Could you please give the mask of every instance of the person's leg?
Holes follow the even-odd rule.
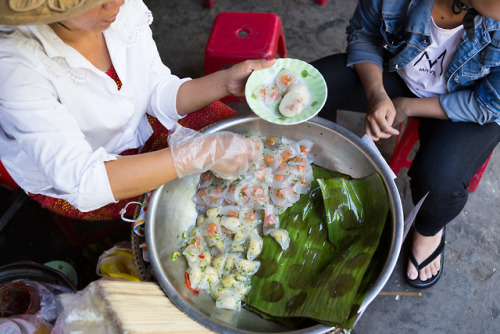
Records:
[[[500,140],[500,126],[495,123],[481,125],[474,123],[463,123],[421,118],[419,127],[420,147],[413,161],[409,171],[411,189],[413,201],[418,202],[428,191],[429,193],[416,218],[412,249],[415,258],[419,264],[428,257],[437,247],[441,240],[442,230],[444,226],[455,218],[462,210],[467,202],[468,194],[467,188],[472,178],[489,156]],[[440,257],[438,257],[418,273],[414,265],[409,262],[407,275],[412,280],[419,278],[422,282],[437,274],[440,268]]]
[[[418,263],[429,257],[438,246],[441,240],[442,228],[459,214],[465,205],[468,195],[467,188],[471,180],[500,140],[500,127],[495,123],[484,125],[469,123],[460,123],[430,119],[420,119],[419,133],[420,147],[409,171],[413,202],[418,202],[429,190],[430,192],[416,219],[416,228],[413,237],[412,251]],[[328,100],[319,116],[335,121],[337,109],[361,112],[366,112],[367,102],[361,82],[353,69],[346,67],[346,54],[338,54],[318,60],[312,63],[324,76],[328,89]],[[415,97],[397,73],[384,71],[383,76],[385,89],[390,97]],[[437,273],[440,268],[440,256],[420,271],[420,279],[424,281]],[[419,274],[410,261],[408,267],[408,277],[414,280]]]

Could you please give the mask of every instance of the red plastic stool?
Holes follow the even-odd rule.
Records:
[[[278,57],[287,58],[287,53],[284,34],[281,21],[278,15],[271,13],[227,12],[220,12],[215,19],[206,47],[205,52],[204,64],[205,74],[209,74],[217,71],[225,67],[250,59],[270,59]],[[225,99],[225,101],[231,100],[235,99]]]
[[[409,154],[414,146],[419,140],[418,130],[419,120],[416,118],[409,117],[404,132],[401,132],[402,124],[400,126],[400,134],[397,138],[395,148],[389,164],[396,176],[403,167],[408,168],[411,166],[412,161],[408,159]],[[491,157],[491,154],[486,161],[476,173],[468,186],[468,192],[475,192]]]
[[[326,4],[327,2],[327,0],[315,0],[315,1],[318,5],[322,5],[321,6]]]

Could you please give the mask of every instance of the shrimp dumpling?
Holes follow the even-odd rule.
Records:
[[[286,92],[289,88],[292,85],[297,81],[295,73],[291,71],[286,69],[282,69],[278,74],[276,78],[276,84],[280,92]]]
[[[269,107],[273,107],[276,103],[278,103],[281,98],[280,89],[279,91],[278,86],[274,85],[269,85],[261,84],[254,89],[253,94],[259,101],[263,101],[265,105]]]
[[[291,92],[286,94],[283,98],[279,106],[279,111],[283,116],[288,117],[294,117],[300,114],[304,107],[303,101],[301,97],[298,93]]]
[[[295,83],[289,87],[288,92],[296,92],[303,96],[305,103],[306,103],[309,101],[310,95],[308,87],[304,83],[298,82]]]

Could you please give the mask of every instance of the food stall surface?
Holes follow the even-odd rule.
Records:
[[[385,294],[377,297],[368,307],[354,328],[356,334],[402,333],[497,333],[500,326],[500,277],[497,271],[500,254],[500,209],[498,205],[500,184],[500,154],[497,148],[492,157],[476,192],[469,194],[469,200],[463,212],[448,226],[443,277],[438,284],[428,289],[418,290],[407,285],[404,279],[407,256],[405,244],[397,265],[389,280],[382,290]],[[213,9],[204,8],[200,0],[181,0],[161,1],[145,0],[154,16],[152,29],[161,57],[174,73],[182,77],[197,77],[203,75],[204,50],[212,25],[217,14],[224,11],[237,12],[274,12],[281,18],[283,26],[288,56],[309,62],[332,53],[344,51],[346,46],[345,29],[356,5],[354,0],[330,0],[322,7],[312,0],[275,0],[263,1],[255,0],[241,1],[219,0]],[[28,199],[0,233],[0,265],[26,260],[42,263],[53,260],[61,260],[71,263],[77,270],[80,276],[80,289],[96,278],[95,267],[99,255],[119,241],[130,239],[130,231],[126,230],[86,246],[81,253],[76,253],[69,246],[48,212]],[[363,129],[363,115],[347,111],[340,111],[338,123],[361,137]],[[396,181],[402,199],[405,216],[413,207],[410,197],[407,170],[403,168]],[[75,227],[84,233],[95,229],[96,224],[115,225],[119,222],[77,222]],[[389,159],[394,145],[394,139],[376,143],[385,158]],[[241,116],[250,112],[247,106],[241,103],[230,104]],[[6,202],[11,193],[1,187],[0,192],[0,203]]]

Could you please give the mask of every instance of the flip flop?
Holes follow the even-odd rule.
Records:
[[[443,270],[444,260],[445,233],[444,227],[440,243],[433,253],[426,259],[422,263],[418,264],[416,260],[412,251],[410,251],[410,259],[412,263],[416,268],[418,272],[419,271],[428,265],[437,258],[437,256],[441,255],[440,262],[440,268],[437,274],[428,279],[424,281],[420,280],[418,277],[413,280],[409,279],[407,275],[405,276],[408,284],[413,287],[418,288],[427,288],[432,286],[437,283],[441,276]]]

